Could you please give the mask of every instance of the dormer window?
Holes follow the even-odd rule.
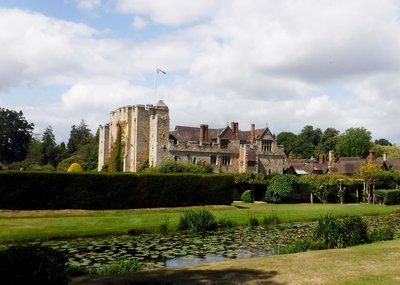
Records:
[[[272,141],[270,140],[262,140],[262,151],[266,152],[267,150],[268,152],[272,151]]]
[[[228,147],[229,140],[223,139],[221,139],[220,144],[220,148],[223,149],[227,149]]]

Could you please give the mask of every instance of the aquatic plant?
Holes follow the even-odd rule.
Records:
[[[185,212],[183,216],[180,219],[178,226],[178,230],[186,230],[196,232],[201,231],[212,230],[216,229],[218,224],[215,216],[209,211],[205,209],[196,211],[192,210]]]

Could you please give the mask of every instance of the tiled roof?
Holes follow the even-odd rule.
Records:
[[[176,126],[174,131],[171,131],[170,134],[172,136],[178,141],[199,141],[200,135],[200,127]],[[235,139],[233,135],[232,129],[228,126],[224,128],[212,129],[208,128],[208,141],[216,140],[219,136],[226,139]],[[251,131],[244,131],[238,130],[237,139],[244,141],[249,141],[250,137]],[[256,138],[258,138],[264,133],[265,129],[256,129],[255,134]]]
[[[314,172],[323,173],[327,173],[328,163],[324,162],[325,163],[320,163],[316,161],[310,161],[306,159],[292,159],[287,165],[285,168],[287,169],[291,167],[296,170],[297,173],[299,171],[297,170],[302,170],[308,173],[316,173]]]
[[[400,170],[400,157],[390,157],[388,158],[388,162],[387,164],[389,169]]]
[[[329,172],[332,173],[344,174],[348,175],[352,175],[358,172],[359,168],[362,163],[366,162],[366,160],[358,157],[342,157],[337,161],[332,163],[332,164],[329,168]]]

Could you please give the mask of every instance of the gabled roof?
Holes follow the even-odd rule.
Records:
[[[228,125],[227,128],[226,126],[220,134],[219,137],[221,139],[233,139],[235,138],[232,130]]]
[[[259,139],[264,140],[275,140],[275,139],[268,127],[266,127],[263,132],[259,137]]]
[[[348,175],[352,175],[357,173],[362,163],[366,162],[366,160],[359,157],[342,157],[337,161],[332,163],[330,167],[329,168],[329,172],[332,173],[343,174]]]
[[[386,160],[388,161],[385,163],[387,167],[387,169],[400,170],[400,157],[390,157]]]
[[[251,136],[251,131],[244,131],[238,130],[237,137],[234,136],[233,131],[230,126],[227,126],[223,128],[213,129],[208,129],[208,141],[218,140],[218,138],[223,139],[227,139],[232,140],[237,139],[243,141],[249,141]],[[170,136],[178,141],[199,141],[200,137],[200,127],[195,127],[181,126],[177,125],[174,130],[170,132]],[[255,129],[255,138],[258,139],[262,138],[270,140],[275,140],[272,134],[268,128],[263,129]]]
[[[307,174],[316,173],[326,173],[328,168],[328,163],[326,162],[321,163],[317,161],[313,160],[303,159],[293,159],[287,163],[286,169],[293,168],[299,175],[299,171],[303,173],[304,175],[303,171],[307,173]]]

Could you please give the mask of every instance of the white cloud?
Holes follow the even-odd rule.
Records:
[[[399,9],[396,1],[355,0],[330,2],[313,0],[299,1],[177,1],[122,0],[115,2],[116,9],[132,17],[135,35],[143,36],[144,40],[122,39],[95,29],[88,24],[64,21],[26,11],[0,9],[0,26],[14,28],[0,30],[0,92],[24,83],[35,84],[63,84],[65,89],[57,106],[43,106],[49,117],[56,116],[55,109],[66,118],[75,118],[68,125],[77,124],[81,118],[90,120],[92,125],[105,123],[111,110],[124,105],[152,103],[152,75],[156,66],[164,68],[168,73],[159,83],[157,92],[170,108],[171,126],[208,124],[213,127],[225,126],[227,121],[238,121],[245,130],[252,122],[261,127],[268,123],[273,132],[288,131],[299,132],[304,125],[311,125],[322,128],[335,127],[343,132],[346,128],[364,126],[377,138],[384,137],[400,144],[400,134],[392,127],[396,120],[396,106],[400,105],[399,61],[400,37]],[[101,1],[79,3],[93,9],[102,5]],[[32,109],[39,121],[44,123],[46,115]],[[152,21],[158,24],[149,29],[142,29]],[[153,28],[157,29],[155,38],[148,34]]]
[[[132,26],[136,29],[141,29],[145,28],[148,24],[148,22],[143,19],[144,18],[138,17],[137,16],[133,18]]]
[[[78,8],[79,9],[86,12],[91,12],[100,7],[101,7],[102,3],[102,0],[75,0]]]
[[[124,13],[147,15],[156,23],[168,25],[174,25],[189,24],[210,16],[210,15],[219,5],[218,1],[210,0],[195,1],[177,0],[154,0],[150,1],[144,0],[120,0],[115,2],[118,10]]]

